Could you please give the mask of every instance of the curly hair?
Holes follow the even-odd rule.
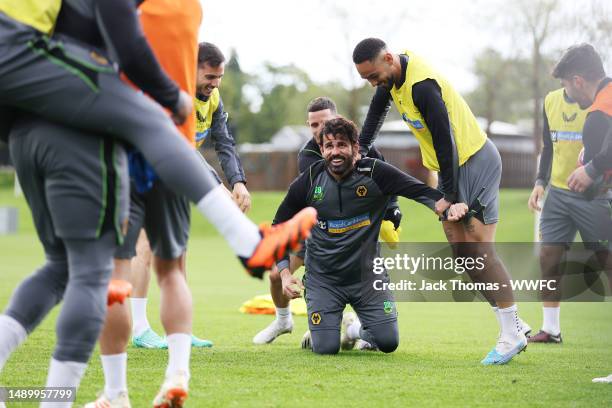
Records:
[[[333,119],[326,121],[321,131],[322,136],[328,135],[337,136],[343,136],[347,138],[352,144],[358,143],[359,131],[356,125],[352,121],[340,116]],[[321,142],[321,144],[323,140],[323,136]]]

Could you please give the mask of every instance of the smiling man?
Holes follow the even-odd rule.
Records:
[[[510,277],[495,252],[494,246],[496,227],[499,217],[499,187],[501,179],[501,158],[495,146],[480,128],[467,103],[448,81],[420,57],[409,51],[396,54],[389,51],[384,41],[376,38],[368,38],[358,43],[353,52],[353,61],[360,76],[376,88],[359,140],[362,154],[369,150],[393,100],[402,118],[411,129],[419,144],[424,167],[439,173],[439,188],[444,195],[436,204],[436,212],[440,213],[456,202],[467,202],[476,214],[462,223],[444,223],[444,230],[449,243],[471,242],[475,245],[456,247],[455,256],[486,256],[488,260],[484,273],[471,273],[470,278],[475,282],[498,282],[502,290],[495,292],[483,293],[493,308],[500,326],[500,335],[496,345],[482,361],[485,365],[506,363],[527,346],[526,332],[531,330],[519,319],[510,284]]]
[[[323,159],[320,146],[321,142],[320,133],[327,121],[338,116],[336,104],[331,98],[323,96],[314,99],[307,105],[307,124],[313,136],[302,147],[298,154],[298,167],[300,174],[307,170],[310,166]],[[276,311],[276,319],[252,339],[254,344],[270,344],[279,336],[286,333],[292,333],[293,323],[289,306],[290,299],[284,296],[280,276],[277,270],[270,270],[270,290]],[[381,228],[380,238],[389,243],[399,243],[400,224],[402,217],[397,198],[393,197],[388,205]],[[302,266],[305,256],[305,247],[297,253],[290,256],[290,270],[292,274]],[[373,145],[368,153],[368,157],[384,161],[384,157]]]
[[[187,134],[193,144],[200,148],[208,137],[213,144],[227,180],[232,188],[231,194],[234,201],[244,213],[251,207],[251,198],[246,186],[246,177],[235,147],[235,141],[227,127],[227,114],[224,110],[218,88],[224,73],[225,58],[217,46],[203,41],[197,47],[197,78],[195,90],[196,98],[194,102],[195,110],[194,125]],[[134,288],[131,301],[133,323],[133,343],[136,347],[164,349],[168,347],[167,341],[152,329],[147,317],[147,298],[150,279],[150,267],[152,256],[148,243],[141,236],[138,246],[143,251],[135,251],[136,245],[132,242],[129,250],[121,255],[126,259],[136,256],[131,278]],[[190,220],[189,211],[186,207],[181,213],[186,216],[178,218],[174,224],[182,223],[185,232],[172,240],[179,242],[186,248]],[[192,347],[212,347],[212,342],[192,335]],[[213,168],[208,166],[220,184],[221,180]],[[184,259],[181,263],[183,270],[185,265]],[[133,240],[138,236],[131,235]],[[181,11],[181,18],[185,17]]]
[[[312,206],[318,210],[318,225],[313,230],[312,236],[306,243],[306,273],[304,278],[310,333],[306,338],[311,340],[312,350],[318,354],[335,354],[340,350],[342,313],[347,303],[352,306],[358,317],[345,324],[346,332],[342,343],[353,343],[360,338],[385,353],[394,352],[399,342],[396,312],[392,293],[387,290],[371,291],[373,274],[362,275],[362,259],[372,259],[379,254],[378,236],[385,212],[391,196],[398,195],[419,201],[433,210],[436,202],[443,194],[384,162],[370,158],[358,159],[358,130],[352,122],[340,117],[326,121],[321,132],[320,149],[323,159],[312,165],[292,183],[276,214],[275,223],[281,222],[307,206]],[[290,273],[288,256],[277,264],[285,295],[290,298],[300,297],[302,283]],[[466,204],[456,204],[449,208],[449,218],[456,221],[467,212]],[[386,273],[376,277],[388,280]],[[372,254],[365,249],[370,247]]]

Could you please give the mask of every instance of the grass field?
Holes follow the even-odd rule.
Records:
[[[612,386],[590,383],[591,377],[612,374],[612,304],[579,303],[565,304],[562,309],[562,325],[565,342],[562,346],[534,345],[505,367],[483,367],[478,363],[493,345],[497,334],[495,318],[485,303],[404,303],[398,305],[401,343],[398,350],[391,354],[350,351],[334,356],[317,356],[298,348],[301,336],[307,327],[306,318],[297,317],[293,334],[280,337],[274,344],[262,347],[251,345],[252,336],[271,321],[271,317],[242,315],[237,310],[247,298],[267,292],[268,284],[248,278],[225,243],[200,216],[194,215],[188,262],[188,274],[194,300],[194,333],[215,341],[214,349],[193,349],[189,407],[239,407],[416,406],[490,406],[595,407],[612,406]],[[0,287],[0,307],[5,307],[14,286],[44,260],[24,200],[14,198],[10,189],[0,190],[0,206],[13,205],[20,209],[20,229],[17,235],[0,237],[1,282]],[[55,309],[38,329],[14,355],[0,375],[0,384],[7,386],[39,386],[44,384],[49,359],[54,342]],[[167,355],[165,351],[130,349],[128,376],[133,407],[148,407],[163,378]],[[533,218],[526,208],[527,191],[503,191],[498,241],[531,241],[533,236]],[[440,227],[428,211],[401,199],[404,215],[402,239],[406,241],[435,241],[443,239]],[[81,384],[76,405],[92,400],[104,383],[97,352]],[[254,207],[250,215],[255,221],[269,220],[282,196],[278,193],[258,193],[253,196]],[[520,304],[521,316],[536,329],[541,325],[541,309],[539,303]],[[153,284],[148,317],[155,329],[161,332],[157,311],[159,296]]]

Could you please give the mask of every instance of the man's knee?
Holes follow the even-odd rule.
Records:
[[[312,347],[313,351],[317,354],[337,354],[340,349],[340,332],[336,330],[318,330],[311,332],[312,340]]]
[[[184,275],[181,270],[180,258],[170,259],[165,259],[155,256],[154,259],[155,270],[159,284],[162,285],[167,282],[172,282],[179,278],[184,279]]]
[[[12,317],[20,323],[29,333],[33,330],[53,307],[62,301],[68,278],[67,262],[58,262],[48,261],[44,266],[23,281],[17,288],[13,294],[11,301],[5,313]]]
[[[90,319],[75,320],[57,325],[57,344],[53,356],[57,361],[73,361],[86,363],[89,359],[92,353],[103,325],[104,315],[100,315]],[[78,335],[75,335],[74,328],[78,327]]]
[[[269,274],[269,278],[272,285],[278,285],[282,284],[282,282],[279,271],[278,270],[275,266],[270,272]]]
[[[386,323],[380,324],[364,330],[362,336],[364,340],[373,342],[382,353],[390,353],[395,351],[399,345],[399,334],[397,321],[393,321]]]
[[[399,335],[396,333],[392,334],[386,334],[381,337],[377,339],[377,343],[378,349],[384,353],[389,353],[393,352],[398,348],[399,344]]]

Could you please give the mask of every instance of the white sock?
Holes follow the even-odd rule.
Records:
[[[495,315],[499,326],[501,331],[502,326],[501,319],[499,311],[499,309],[497,306],[493,306],[492,309]]]
[[[75,393],[87,367],[86,363],[66,361],[59,361],[52,358],[51,361],[47,379],[46,387],[73,387]],[[56,402],[42,402],[39,408],[66,408],[72,406],[72,402],[64,402],[60,403]]]
[[[12,353],[18,346],[24,342],[27,336],[27,333],[24,327],[15,319],[7,315],[0,315],[0,371]]]
[[[520,334],[520,326],[518,318],[517,308],[516,304],[504,309],[498,307],[498,312],[501,325],[501,336],[509,336],[512,338],[514,338]]]
[[[347,327],[346,332],[347,337],[351,340],[355,340],[360,338],[360,334],[361,324],[358,318],[354,322]]]
[[[107,398],[111,400],[117,398],[121,392],[127,392],[127,353],[125,353],[110,355],[101,355],[102,366],[104,371],[105,385],[104,392]]]
[[[543,307],[543,323],[542,330],[548,333],[556,336],[560,334],[560,307]]]
[[[130,300],[132,316],[133,326],[133,335],[138,336],[142,335],[146,330],[150,328],[150,325],[147,318],[147,298],[131,298]]]
[[[191,334],[175,333],[167,336],[169,359],[168,366],[166,372],[166,377],[181,371],[186,373],[189,377],[189,369],[191,346]]]
[[[284,308],[276,307],[276,320],[282,323],[287,323],[291,321],[292,321],[292,317],[290,309],[290,307],[288,306]]]
[[[219,185],[203,197],[197,205],[198,210],[206,217],[226,240],[236,254],[244,258],[249,258],[255,250],[261,239],[258,227],[243,214],[227,193],[223,190],[223,186]]]

